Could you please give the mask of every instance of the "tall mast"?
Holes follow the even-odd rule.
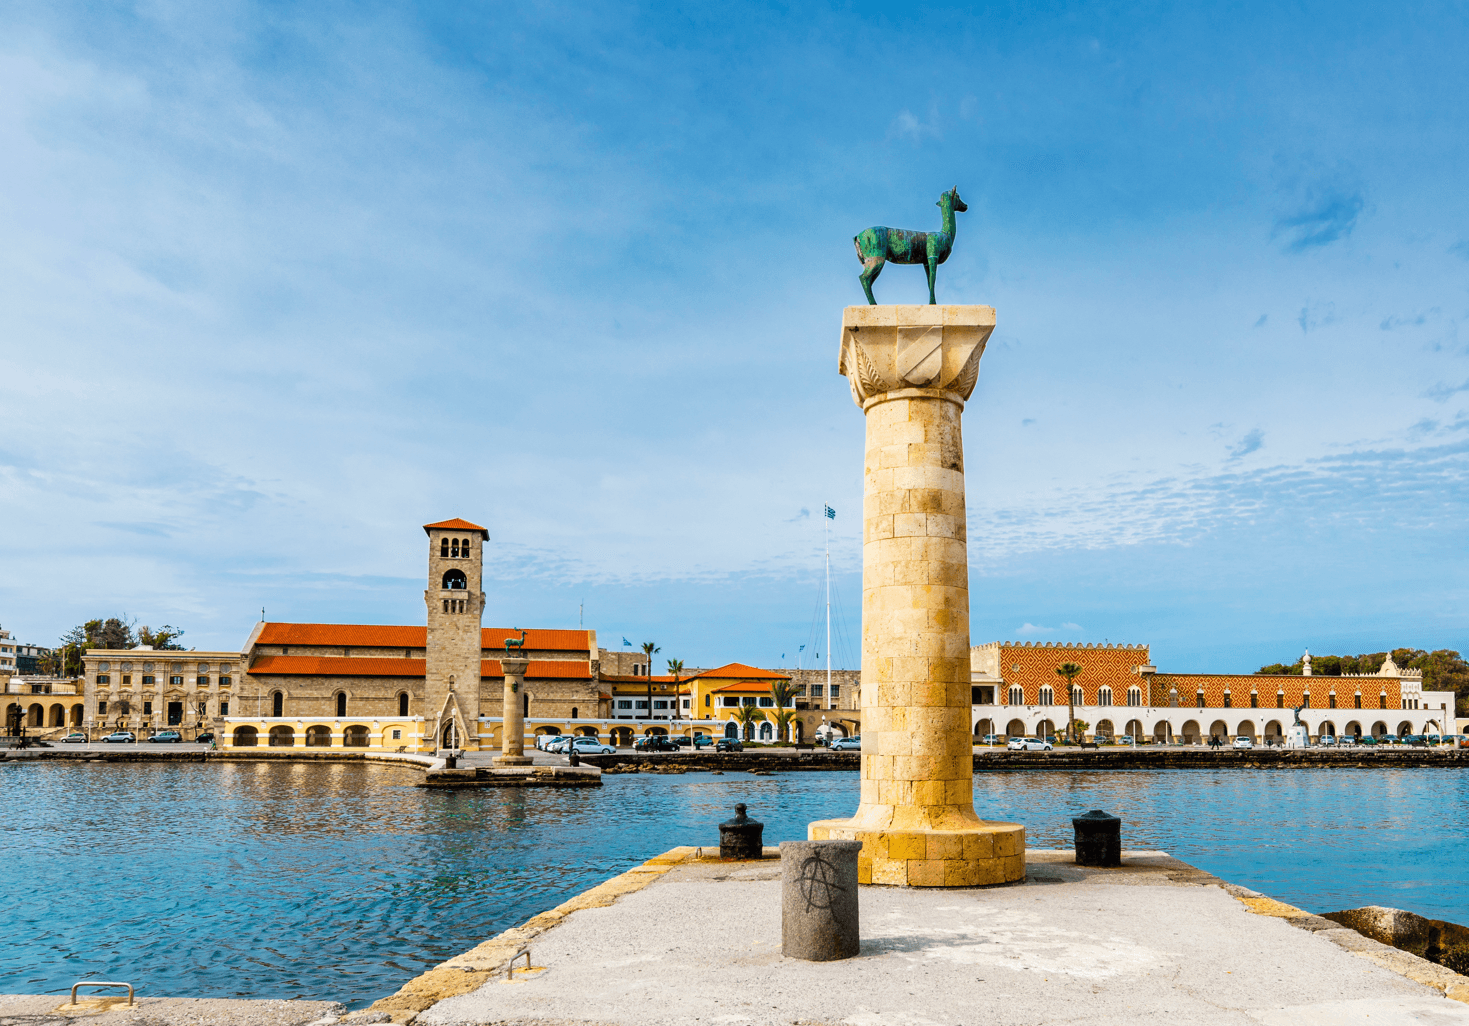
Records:
[[[831,703],[831,610],[829,536],[830,524],[833,516],[828,505],[828,515],[826,519],[826,547],[825,558],[826,580],[826,677],[826,707],[829,711],[833,707]]]

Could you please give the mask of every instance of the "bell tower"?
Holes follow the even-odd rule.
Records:
[[[427,631],[424,700],[424,733],[419,750],[430,751],[452,747],[468,751],[478,751],[481,684],[481,623],[484,606],[482,587],[483,544],[490,539],[485,528],[457,518],[423,526],[429,541],[428,578],[426,591]]]

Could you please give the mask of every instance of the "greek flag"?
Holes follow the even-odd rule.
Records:
[[[622,644],[626,647],[630,647],[632,643],[625,637],[622,640]]]
[[[834,510],[829,505],[825,505],[824,510],[825,516],[829,519],[834,519],[836,514]]]

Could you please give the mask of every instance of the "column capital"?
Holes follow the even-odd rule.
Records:
[[[845,307],[838,370],[848,378],[855,403],[865,409],[872,398],[899,389],[921,389],[952,393],[961,402],[968,399],[976,384],[981,356],[996,323],[994,308],[980,305],[872,305]]]

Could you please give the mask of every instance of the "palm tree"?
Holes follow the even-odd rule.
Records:
[[[764,720],[764,715],[753,705],[746,705],[742,699],[740,706],[735,710],[735,718],[741,726],[741,736],[750,735],[748,739],[753,740],[753,724]]]
[[[794,709],[787,708],[793,705],[796,689],[793,683],[789,680],[778,680],[771,685],[771,693],[777,710],[774,716],[777,726],[777,740],[787,735],[787,728],[796,715]],[[786,736],[784,740],[793,740]]]
[[[653,717],[653,706],[651,660],[653,655],[662,650],[654,642],[646,642],[640,647],[647,658],[645,666],[647,677],[647,718],[651,721]]]
[[[673,678],[674,691],[673,698],[674,705],[672,719],[679,720],[679,688],[680,676],[685,664],[681,659],[668,659],[667,664],[668,671]]]
[[[1073,662],[1067,661],[1055,669],[1056,674],[1065,678],[1068,698],[1068,724],[1067,731],[1074,743],[1076,742],[1075,731],[1074,692],[1072,683],[1077,676],[1083,672],[1083,667]]]

